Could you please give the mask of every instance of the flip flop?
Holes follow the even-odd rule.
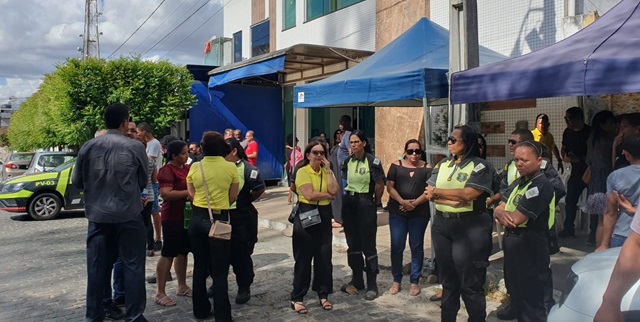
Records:
[[[192,290],[188,288],[188,289],[185,290],[180,292],[181,291],[177,291],[176,294],[178,296],[192,297]]]
[[[394,282],[392,286],[389,290],[389,294],[394,295],[395,295],[400,292],[401,288],[400,284]]]
[[[154,303],[165,307],[175,306],[176,304],[176,302],[167,296],[161,297],[163,298],[154,297]]]
[[[418,285],[412,283],[411,285],[410,283],[410,288],[409,293],[410,295],[415,296],[419,295],[421,292],[421,291]]]

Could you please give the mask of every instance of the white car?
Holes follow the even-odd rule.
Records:
[[[602,302],[602,297],[608,285],[615,264],[620,253],[621,246],[603,251],[589,254],[572,266],[561,299],[551,310],[548,316],[548,322],[592,322],[595,315]],[[638,289],[640,282],[639,280],[630,289],[624,297],[621,304],[621,308],[625,316],[625,321],[640,321],[640,293]]]

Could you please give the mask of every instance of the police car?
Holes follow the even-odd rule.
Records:
[[[57,217],[62,209],[69,210],[80,209],[84,209],[84,200],[82,190],[75,188],[72,184],[72,172],[77,158],[73,158],[55,168],[49,172],[28,174],[12,178],[6,181],[0,182],[0,210],[19,213],[27,212],[33,218],[37,220],[48,220]]]
[[[547,320],[549,322],[592,322],[596,313],[602,302],[602,297],[608,285],[613,269],[621,251],[621,247],[615,247],[600,252],[590,253],[573,265],[569,274],[561,300],[550,310]],[[630,289],[623,298],[621,308],[625,321],[640,321],[640,281],[637,281]]]

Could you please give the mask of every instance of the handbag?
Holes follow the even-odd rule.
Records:
[[[298,213],[299,209],[299,205],[297,201],[296,202],[292,207],[291,211],[289,215],[288,220],[290,223],[294,223],[295,217]]]
[[[316,205],[316,208],[299,214],[300,221],[303,228],[307,228],[318,224],[322,222],[318,208],[319,204],[319,200]],[[323,177],[321,174],[320,187],[320,193],[322,189],[322,183]]]
[[[207,185],[202,164],[202,162],[199,162],[202,175],[203,184],[204,186],[207,203],[207,207],[210,219],[212,223],[208,236],[211,238],[223,240],[230,240],[231,238],[232,227],[230,223],[230,215],[227,211],[227,214],[229,221],[214,220],[212,210],[210,204],[210,200],[208,190],[208,185]]]

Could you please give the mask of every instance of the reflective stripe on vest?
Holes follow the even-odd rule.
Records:
[[[519,185],[512,191],[505,206],[505,210],[509,212],[515,211],[521,199],[525,194],[531,184],[530,180],[522,189]],[[549,205],[549,212],[548,227],[550,230],[555,221],[555,193]],[[517,227],[527,227],[528,218],[527,220]]]
[[[436,182],[436,187],[439,189],[463,189],[465,186],[475,166],[476,166],[474,162],[469,162],[463,167],[461,169],[457,163],[456,165],[454,160],[442,163],[439,170]],[[469,206],[461,207],[454,207],[437,203],[435,207],[438,211],[456,213],[473,211],[473,201],[470,201]]]
[[[245,167],[244,162],[241,161],[236,164],[239,177],[239,186],[238,191],[239,193],[242,189],[245,183],[245,175],[244,170],[245,172]],[[230,206],[230,209],[236,209],[237,207],[237,201]]]

